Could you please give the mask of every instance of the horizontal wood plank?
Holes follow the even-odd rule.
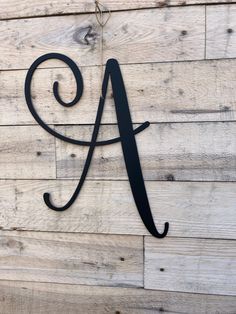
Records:
[[[151,122],[229,121],[235,120],[236,102],[236,81],[235,72],[236,60],[201,61],[126,65],[121,65],[122,72],[129,101],[129,105],[133,122],[141,123],[147,120]],[[69,69],[41,69],[35,72],[32,84],[32,93],[33,101],[40,116],[49,124],[92,124],[95,120],[100,93],[101,67],[81,67],[84,83],[84,93],[79,103],[72,107],[66,108],[58,104],[53,96],[52,87],[54,82],[58,81],[60,85],[60,96],[66,101],[72,101],[76,90],[74,77]],[[0,97],[0,124],[7,125],[36,124],[29,111],[25,101],[24,92],[24,86],[26,71],[0,71],[1,84]],[[109,83],[102,123],[117,123],[111,87]]]
[[[155,9],[120,12],[113,13],[111,20],[104,29],[103,47],[104,62],[109,58],[117,58],[120,63],[137,63],[162,61],[187,60],[202,59],[204,56],[205,34],[205,10],[203,6],[197,6],[193,9],[189,7],[180,8],[176,7],[161,10]],[[2,21],[0,25],[0,41],[5,43],[0,48],[0,69],[27,69],[39,55],[51,52],[66,54],[81,65],[101,65],[101,59],[100,38],[101,32],[94,14],[86,14],[84,15],[79,15],[30,19],[12,20]],[[63,63],[51,61],[50,64],[60,65]],[[42,65],[48,67],[49,62]]]
[[[110,313],[139,314],[165,312],[176,314],[186,314],[184,313],[199,314],[209,313],[235,314],[236,301],[235,297],[225,296],[204,295],[184,293],[177,293],[158,291],[140,289],[84,286],[42,283],[0,281],[0,294],[1,292],[0,305],[3,313],[14,314],[24,314],[30,312],[32,314],[49,314],[53,313],[64,314],[92,314],[96,313],[99,314]]]
[[[143,237],[103,235],[69,234],[23,232],[11,231],[10,232],[0,231],[0,280],[17,280],[47,282],[94,285],[127,286],[134,286],[138,287],[143,286]]]
[[[7,126],[2,126],[0,129],[0,178],[20,178],[25,179],[36,178],[40,179],[47,178],[55,178],[56,174],[55,163],[55,143],[53,137],[48,134],[38,126],[13,126],[15,127]]]
[[[94,1],[90,0],[85,1],[85,0],[77,2],[77,3],[73,0],[41,0],[36,6],[29,0],[20,0],[22,1],[12,0],[9,1],[5,0],[1,0],[1,6],[0,19],[19,18],[26,17],[41,16],[60,15],[64,14],[85,13],[91,12],[92,14],[95,10]],[[231,0],[165,0],[161,0],[157,1],[153,0],[138,0],[134,1],[114,0],[105,0],[101,2],[105,7],[105,9],[109,9],[110,11],[127,10],[147,8],[159,8],[171,6],[179,6],[192,5],[196,4],[231,3],[235,1]]]
[[[195,239],[176,239],[166,238],[162,241],[157,241],[152,237],[145,237],[145,288],[188,292],[227,295],[236,295],[236,245],[235,241],[223,240]]]
[[[217,122],[213,123],[152,124],[145,130],[136,136],[141,162],[145,179],[152,180],[230,181],[234,181],[236,177],[235,160],[235,146],[234,135],[236,131],[234,123],[230,122],[225,123]],[[55,161],[54,138],[38,126],[1,126],[0,148],[1,152],[0,161],[0,179],[46,179],[55,178]],[[87,179],[106,179],[127,180],[127,175],[120,143],[102,147],[97,147],[95,152]],[[88,148],[70,144],[57,140],[57,177],[62,178],[80,178]],[[61,133],[71,137],[89,141],[92,133],[93,126],[85,125],[81,126],[57,126],[56,129]],[[101,125],[100,139],[108,139],[118,136],[117,127],[112,125]],[[186,134],[188,134],[189,141],[186,141]]]
[[[147,313],[152,314],[159,312],[166,312],[176,314],[184,314],[188,313],[195,314],[200,314],[209,313],[214,314],[218,313],[225,314],[235,314],[236,300],[233,296],[222,296],[176,293],[150,290],[127,288],[99,287],[42,283],[0,281],[0,294],[1,292],[0,305],[3,313],[14,314],[24,314],[29,312],[32,314],[49,314],[53,313],[64,314],[95,314],[113,313],[132,314],[143,314]]]
[[[231,122],[213,122],[211,123],[188,123],[152,124],[145,130],[136,136],[137,144],[144,176],[146,180],[219,181],[234,181],[236,178],[235,156],[236,146],[235,138],[236,130],[236,125]],[[96,147],[88,175],[90,179],[117,179],[127,180],[127,175],[121,145],[120,143],[109,145]],[[82,172],[87,154],[88,148],[71,144],[57,140],[57,176],[60,178],[79,178]],[[56,129],[60,133],[76,139],[91,140],[93,126],[57,126]],[[97,140],[106,139],[110,139],[119,135],[117,127],[112,125],[102,125],[100,129],[100,136]]]
[[[113,14],[111,21],[104,29],[104,60],[111,58],[116,58],[121,63],[142,63],[149,62],[194,60],[203,58],[205,42],[204,36],[205,28],[205,10],[204,6],[198,6],[193,9],[191,7],[179,8],[168,8],[161,10],[146,10],[125,12]]]
[[[77,182],[68,180],[19,181],[3,180],[0,185],[1,196],[0,203],[2,210],[0,218],[0,229],[9,229],[73,232],[145,235],[149,234],[144,226],[136,208],[128,182],[122,181],[86,181],[78,198],[70,208],[63,212],[58,212],[48,209],[43,200],[43,193],[49,192],[54,204],[61,206],[67,202],[75,189]],[[148,181],[146,186],[151,208],[157,228],[161,232],[166,221],[170,222],[169,236],[178,237],[199,237],[236,239],[235,209],[236,197],[236,183],[170,182],[154,182]]]
[[[211,58],[235,58],[236,56],[236,5],[225,5],[221,6],[211,6],[207,7],[206,12],[206,57],[210,59]]]

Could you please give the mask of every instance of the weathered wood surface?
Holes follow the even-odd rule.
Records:
[[[0,220],[0,229],[16,229],[50,231],[122,234],[147,235],[148,233],[143,224],[136,208],[128,182],[122,181],[86,181],[80,195],[71,208],[63,212],[56,212],[47,208],[43,200],[43,193],[50,192],[53,202],[57,205],[64,205],[74,191],[78,181],[65,180],[21,181],[2,180],[0,186],[1,195],[0,200],[1,213]],[[202,237],[215,238],[236,239],[235,209],[236,197],[236,183],[166,182],[145,182],[153,215],[157,228],[161,231],[166,221],[170,223],[169,236],[178,237]]]
[[[136,137],[145,180],[220,181],[232,181],[236,180],[235,155],[235,139],[236,125],[231,122],[223,123],[219,122],[213,123],[152,124]],[[57,166],[57,178],[78,178],[81,174],[85,161],[88,148],[65,143],[60,140],[56,141],[57,150],[55,155],[55,138],[42,129],[36,126],[0,126],[0,179],[48,179],[56,177],[55,158]],[[96,148],[88,176],[88,179],[104,179],[127,180],[127,175],[120,143]],[[90,140],[93,126],[84,125],[80,126],[57,126],[56,129],[61,133],[74,138],[85,140]],[[117,127],[112,125],[101,125],[100,139],[108,139],[119,135]],[[188,133],[188,141],[185,140]]]
[[[202,59],[204,56],[205,34],[205,10],[203,6],[196,6],[193,11],[190,7],[179,7],[167,8],[162,10],[156,9],[116,12],[112,14],[111,23],[107,24],[104,30],[104,58],[105,62],[109,58],[117,58],[120,63],[131,63]],[[81,65],[101,65],[100,30],[94,14],[86,15],[81,15],[2,21],[0,24],[0,41],[5,43],[0,48],[0,69],[27,69],[37,57],[43,54],[51,52],[57,52],[65,54]],[[49,62],[42,65],[48,67]],[[63,64],[59,61],[53,64]]]
[[[235,34],[236,26],[236,5],[224,5],[222,6],[210,6],[206,8],[206,17],[207,21],[206,26],[206,58],[236,58],[236,32]]]
[[[81,15],[79,16],[72,16],[52,17],[44,18],[1,21],[0,26],[1,35],[0,40],[5,43],[0,48],[1,57],[0,60],[0,69],[28,69],[35,59],[44,54],[53,52],[67,55],[76,61],[83,65],[99,64],[100,60],[100,52],[99,27],[96,22],[95,15]],[[43,64],[44,67],[54,63],[53,60]],[[64,65],[62,62],[58,61],[53,64],[58,66]]]
[[[152,124],[145,130],[136,136],[139,153],[144,176],[145,180],[165,180],[218,181],[234,181],[236,178],[236,160],[235,156],[236,146],[235,136],[236,132],[236,124],[231,122],[213,122],[211,123],[188,123]],[[94,179],[128,180],[121,146],[120,142],[107,146],[96,147],[90,169],[87,178]],[[81,174],[87,154],[88,148],[69,144],[57,139],[57,176],[61,178],[78,178]],[[90,140],[93,128],[93,126],[84,126],[57,126],[56,129],[60,133],[76,139]],[[119,134],[116,126],[108,125],[102,125],[100,129],[100,136],[97,140],[104,139],[111,139]]]
[[[236,100],[236,78],[235,74],[236,60],[232,60],[202,61],[125,65],[121,65],[122,72],[128,96],[133,122],[141,123],[147,120],[151,122],[229,121],[235,120]],[[41,117],[49,124],[90,124],[94,123],[96,115],[100,93],[101,75],[101,67],[80,67],[84,82],[84,93],[79,103],[69,109],[58,104],[53,96],[52,88],[54,81],[58,81],[60,85],[60,94],[62,98],[68,101],[72,100],[76,89],[74,77],[69,69],[41,69],[35,72],[32,88],[33,101]],[[24,86],[26,71],[1,71],[0,76],[1,81],[0,98],[0,124],[9,125],[32,124],[36,123],[31,115],[25,102],[24,91]],[[103,123],[117,123],[111,87],[109,84],[103,118]]]
[[[49,210],[43,202],[43,193],[49,192],[55,205],[64,205],[74,191],[83,167],[87,149],[66,144],[57,140],[36,125],[26,106],[23,93],[26,71],[36,58],[48,52],[56,52],[68,55],[80,66],[84,79],[84,94],[80,103],[70,109],[63,109],[52,96],[52,85],[55,80],[59,81],[62,98],[69,101],[74,95],[75,83],[71,73],[62,62],[51,61],[42,65],[33,82],[33,98],[43,119],[62,133],[84,140],[90,140],[99,98],[101,78],[101,30],[96,20],[93,1],[43,0],[36,5],[28,0],[2,0],[0,12],[0,71],[0,229],[0,314],[57,313],[154,313],[158,312],[179,313],[235,313],[236,299],[231,296],[236,294],[235,253],[236,226],[235,222],[236,182],[202,182],[207,181],[236,181],[235,106],[235,60],[202,60],[205,59],[235,58],[235,5],[223,5],[234,1],[221,0],[119,1],[109,0],[102,2],[114,11],[104,30],[103,50],[103,64],[109,57],[117,58],[121,65],[129,99],[133,122],[137,124],[148,120],[153,123],[147,130],[136,136],[147,190],[155,222],[161,233],[165,221],[170,222],[170,230],[167,238],[160,240],[151,237],[142,222],[135,205],[127,178],[120,144],[96,148],[88,177],[78,198],[71,208],[62,213]],[[109,87],[100,138],[107,139],[118,135],[112,92]]]
[[[147,291],[141,289],[101,288],[80,286],[43,284],[23,283],[18,283],[14,286],[9,282],[3,282],[0,287],[4,294],[3,309],[17,309],[18,313],[22,314],[30,308],[32,314],[51,313],[53,312],[74,314],[75,313],[119,313],[150,313],[155,313],[163,310],[172,313],[191,313],[207,313],[216,313],[229,314],[234,312],[235,299],[231,297],[213,296],[206,296],[178,293]]]
[[[236,245],[235,241],[200,239],[176,239],[166,238],[162,241],[157,241],[152,237],[145,237],[145,282],[144,284],[145,288],[199,293],[231,295],[236,295]]]
[[[0,236],[0,280],[17,280],[47,282],[94,285],[127,286],[134,286],[139,287],[143,286],[143,238],[131,236],[98,235],[51,233],[18,232],[16,231],[5,232],[1,231]]]
[[[50,314],[54,313],[63,314],[95,314],[113,313],[132,314],[144,314],[146,313],[153,314],[165,312],[175,314],[184,314],[188,313],[195,314],[218,314],[235,314],[236,298],[229,296],[221,296],[178,293],[128,288],[98,287],[42,283],[22,282],[0,281],[0,306],[3,314],[24,314],[28,313],[35,314]]]
[[[75,2],[74,0],[42,0],[36,5],[32,1],[28,0],[20,0],[22,1],[12,0],[9,1],[5,0],[1,0],[1,6],[0,19],[19,18],[25,17],[42,16],[82,13],[95,12],[94,0],[87,0],[79,1]],[[126,10],[138,9],[147,8],[160,8],[168,6],[181,6],[199,4],[229,3],[233,3],[235,0],[158,0],[160,1],[152,0],[138,0],[134,1],[114,0],[105,0],[101,3],[111,11]]]
[[[118,12],[112,16],[112,23],[108,23],[104,31],[104,59],[112,58],[117,58],[122,63],[136,63],[145,62],[193,60],[202,58],[204,53],[204,36],[205,19],[203,6],[198,6],[193,11],[191,7],[181,8],[175,8],[159,10],[159,9],[135,11],[126,12],[122,12],[122,19]]]
[[[23,178],[27,179],[46,178],[55,178],[56,174],[54,138],[48,134],[38,126],[13,126],[15,127],[7,126],[2,126],[0,129],[0,178]]]

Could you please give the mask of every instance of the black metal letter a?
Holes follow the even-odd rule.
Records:
[[[76,145],[89,146],[88,152],[84,167],[78,185],[71,198],[64,206],[58,207],[52,204],[49,193],[44,193],[44,200],[48,207],[54,210],[61,211],[65,210],[73,204],[79,194],[87,175],[95,147],[114,143],[121,142],[125,162],[133,197],[141,218],[148,231],[154,236],[161,239],[167,235],[169,226],[168,222],[165,223],[163,233],[159,233],[155,225],[151,211],[145,186],[141,167],[135,138],[135,134],[139,133],[149,126],[149,122],[144,123],[136,129],[133,130],[131,117],[125,88],[122,76],[118,62],[114,59],[109,59],[107,62],[102,87],[102,95],[100,99],[92,137],[90,142],[83,141],[70,138],[63,135],[50,128],[40,117],[36,111],[33,104],[31,94],[31,83],[34,72],[41,63],[49,59],[58,59],[66,63],[72,71],[75,77],[77,85],[77,92],[74,100],[67,104],[60,98],[58,90],[58,82],[54,82],[53,88],[53,92],[56,99],[62,106],[69,107],[75,105],[79,100],[82,95],[83,89],[83,80],[79,69],[75,63],[67,56],[55,53],[51,53],[42,56],[33,63],[28,72],[25,83],[25,96],[28,107],[37,122],[48,132],[54,136],[62,140]],[[115,138],[104,141],[97,141],[98,134],[105,102],[109,77],[111,80],[120,137]]]

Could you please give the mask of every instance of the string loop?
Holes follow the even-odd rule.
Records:
[[[100,59],[101,66],[101,83],[102,81],[103,79],[103,29],[107,23],[111,16],[111,14],[110,10],[97,0],[95,0],[95,14],[97,21],[101,28],[100,45],[100,51],[101,61]],[[101,84],[100,89],[100,97],[103,98],[104,98],[102,88],[102,82]],[[104,22],[104,14],[107,13],[108,13],[108,17],[107,17]]]
[[[95,0],[95,13],[98,24],[102,27],[104,27],[107,23],[111,16],[111,14],[110,10],[106,7],[100,2],[97,0]],[[104,14],[107,13],[108,13],[108,16],[106,20],[104,22]]]

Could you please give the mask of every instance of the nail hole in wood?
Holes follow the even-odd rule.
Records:
[[[166,177],[167,181],[175,181],[175,179],[174,175],[170,174],[169,173]]]

